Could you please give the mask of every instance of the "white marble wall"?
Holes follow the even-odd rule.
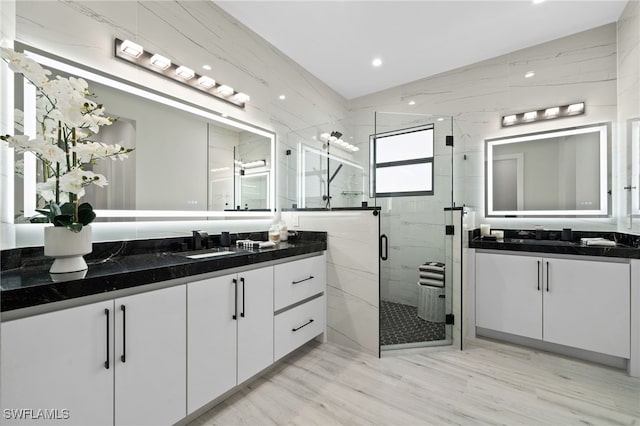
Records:
[[[614,23],[447,72],[350,101],[351,112],[359,117],[373,116],[373,111],[392,111],[406,113],[441,114],[453,117],[453,133],[455,138],[454,161],[454,198],[457,205],[465,204],[476,209],[478,222],[489,222],[495,227],[532,227],[539,223],[549,228],[600,229],[616,230],[616,217],[599,219],[484,219],[484,139],[603,122],[615,123],[617,119],[617,59],[616,24]],[[586,115],[501,129],[500,116],[555,105],[564,105],[576,101],[586,101]],[[524,73],[535,69],[536,77],[525,80]],[[613,150],[620,150],[620,144],[614,133]],[[619,170],[620,166],[614,158],[612,170]],[[410,100],[417,102],[413,106],[407,105]]]
[[[307,230],[324,231],[328,233],[327,267],[327,304],[328,314],[327,337],[329,341],[370,353],[377,356],[379,347],[378,233],[379,216],[374,216],[372,211],[331,211],[329,212],[284,212],[282,216],[290,230]]]
[[[639,186],[631,181],[631,164],[633,160],[637,163],[640,159],[631,157],[630,135],[627,121],[634,119],[640,119],[640,0],[630,0],[624,10],[618,22],[617,30],[618,40],[618,90],[617,94],[618,108],[618,128],[620,140],[629,145],[624,149],[619,150],[617,154],[621,165],[626,165],[619,181],[619,187],[630,185]],[[629,231],[640,233],[640,217],[630,218],[628,203],[631,193],[620,189],[620,200],[619,229],[624,232]],[[640,191],[639,187],[634,191]]]

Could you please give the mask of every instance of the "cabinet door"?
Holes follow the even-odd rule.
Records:
[[[237,282],[235,274],[191,283],[187,285],[187,343],[188,369],[187,410],[189,414],[221,395],[236,385],[236,336],[237,324],[235,306]]]
[[[115,425],[149,425],[172,424],[186,416],[186,285],[182,285],[121,298],[115,300],[116,317],[115,330],[116,365],[115,374]]]
[[[542,339],[542,295],[541,258],[536,257],[481,253],[476,253],[476,326],[521,336],[538,339]]]
[[[239,274],[238,323],[238,385],[273,363],[274,351],[274,337],[273,333],[274,313],[273,267],[266,267]]]
[[[630,350],[630,272],[629,264],[560,259],[544,259],[545,275],[544,302],[543,339],[547,341],[625,358],[629,358]]]
[[[108,301],[2,323],[0,387],[2,415],[1,424],[16,424],[113,425],[113,347],[108,343],[113,331],[113,301]],[[32,409],[31,413],[21,410]],[[40,414],[47,417],[34,417]],[[23,420],[15,419],[22,415]]]

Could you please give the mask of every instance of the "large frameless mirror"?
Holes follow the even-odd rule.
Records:
[[[630,185],[625,188],[631,190],[631,211],[632,215],[636,216],[640,215],[640,118],[630,120],[630,128],[631,164],[631,174]]]
[[[95,166],[94,171],[106,175],[110,185],[98,191],[88,191],[85,200],[96,207],[99,220],[109,220],[115,217],[192,217],[229,216],[232,210],[263,215],[275,208],[275,178],[272,167],[275,153],[275,135],[270,131],[228,118],[210,110],[178,100],[106,74],[79,66],[25,46],[24,52],[57,75],[81,77],[87,81],[98,102],[104,105],[106,115],[117,119],[113,125],[103,127],[96,136],[99,141],[135,149],[127,161],[108,161]],[[17,174],[14,196],[16,222],[35,216],[42,202],[37,199],[35,185],[38,181],[38,165],[34,156],[28,155],[17,159]],[[35,90],[22,76],[16,75],[16,107],[24,112],[21,128],[26,134],[35,133],[35,128],[29,128],[35,114]]]
[[[605,124],[594,125],[495,139],[489,139],[485,141],[486,164],[485,171],[486,210],[487,216],[606,216],[610,213],[609,186],[609,125]]]

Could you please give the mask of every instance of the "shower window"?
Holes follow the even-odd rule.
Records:
[[[373,135],[370,138],[371,150],[371,197],[381,197],[428,195],[434,195],[433,186],[434,136],[433,125],[429,125]]]

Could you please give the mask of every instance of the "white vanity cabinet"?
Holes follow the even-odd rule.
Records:
[[[113,301],[107,301],[2,323],[0,365],[0,406],[2,410],[1,425],[31,425],[35,423],[69,425],[113,425],[113,373],[115,365],[113,357]],[[17,410],[36,409],[58,410],[53,419],[36,420],[28,413],[22,413]]]
[[[191,413],[251,377],[273,363],[273,266],[193,282],[187,285],[188,301],[187,354],[188,352],[187,411]]]
[[[476,326],[484,328],[624,358],[630,358],[630,264],[596,259],[584,260],[488,253],[476,253]]]
[[[115,425],[148,425],[172,424],[184,417],[186,413],[186,285],[177,286],[121,298],[115,300],[115,360]]]
[[[274,358],[278,360],[310,340],[325,332],[326,322],[326,255],[322,255],[299,260],[275,266],[274,275],[275,290],[274,345]]]
[[[63,310],[2,323],[1,360],[2,424],[24,424],[105,425],[153,425],[174,423],[186,415],[186,370],[186,333],[185,286],[181,285],[118,299]],[[7,418],[6,409],[36,409],[48,410],[60,419],[37,419],[27,417],[20,421]],[[35,411],[27,416],[36,416]]]

